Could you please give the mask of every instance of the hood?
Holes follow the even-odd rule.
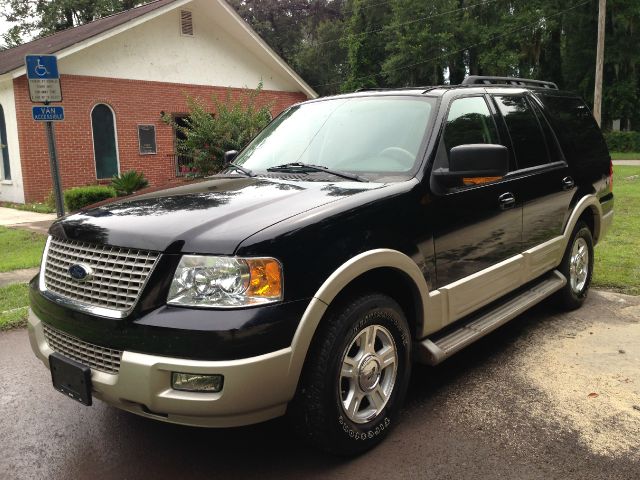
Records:
[[[386,184],[339,181],[334,183],[241,177],[234,176],[214,178],[191,184],[132,197],[85,210],[63,218],[52,225],[50,232],[54,236],[84,242],[179,253],[193,253],[232,254],[240,242],[249,236],[270,226],[318,207],[368,191],[384,188]]]

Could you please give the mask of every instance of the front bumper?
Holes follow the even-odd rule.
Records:
[[[207,427],[231,427],[261,422],[284,414],[288,402],[294,397],[297,381],[297,374],[292,374],[291,363],[292,351],[290,347],[269,353],[243,359],[224,361],[205,361],[175,358],[124,351],[122,357],[118,374],[110,374],[92,369],[91,376],[94,396],[114,406],[146,417],[178,424]],[[224,375],[224,385],[222,391],[217,393],[201,393],[178,391],[171,389],[171,372],[214,374]],[[41,319],[30,309],[28,323],[28,328],[31,347],[38,358],[49,368],[48,356],[53,352],[46,340]]]

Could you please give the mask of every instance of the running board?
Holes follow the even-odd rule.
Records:
[[[458,328],[443,336],[432,340],[428,338],[416,343],[416,360],[421,363],[436,365],[519,315],[531,307],[565,286],[567,281],[563,274],[555,270],[549,275],[544,277],[538,282],[513,296],[508,296],[506,300],[498,304],[492,309],[477,316],[473,316]]]

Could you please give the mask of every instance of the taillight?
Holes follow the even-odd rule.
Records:
[[[610,191],[613,192],[613,163],[611,159],[610,164],[609,181]]]

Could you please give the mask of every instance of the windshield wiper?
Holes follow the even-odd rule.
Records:
[[[284,171],[301,171],[308,170],[328,173],[336,176],[361,182],[368,182],[368,180],[356,174],[333,169],[324,166],[309,164],[301,162],[292,162],[267,168],[267,171],[271,172]]]
[[[256,175],[250,170],[238,164],[232,163],[234,162],[230,162],[225,165],[226,168],[230,168],[233,172],[235,170],[243,173],[247,176],[251,177],[255,177]]]

